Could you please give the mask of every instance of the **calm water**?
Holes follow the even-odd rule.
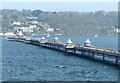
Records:
[[[45,81],[43,80],[52,81],[114,81],[118,80],[118,70],[117,68],[110,65],[99,62],[94,61],[79,57],[66,55],[65,53],[60,52],[44,48],[32,45],[19,42],[9,41],[3,39],[2,56],[2,65],[3,67],[2,72],[3,76],[3,80],[24,81]],[[89,38],[94,46],[99,48],[112,49],[117,50],[117,36],[102,36],[98,37],[88,36],[58,36],[58,38],[64,42],[68,40],[70,38],[72,39],[74,43],[79,43],[83,45],[85,40],[88,38]],[[52,40],[54,37],[55,36],[47,38],[47,39]]]

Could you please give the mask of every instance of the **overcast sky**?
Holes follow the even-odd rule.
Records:
[[[117,11],[118,9],[118,2],[92,2],[94,1],[90,2],[85,1],[87,2],[16,2],[12,1],[14,2],[1,2],[1,8],[10,9],[20,9],[18,10],[27,9],[32,9],[30,10],[39,9],[45,11],[78,11],[83,12],[90,11],[88,12],[93,11],[98,11],[102,10],[107,11]]]

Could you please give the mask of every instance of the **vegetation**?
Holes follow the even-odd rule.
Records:
[[[19,11],[14,9],[15,10],[4,9],[0,10],[2,22],[2,29],[4,32],[7,31],[12,31],[14,27],[13,27],[9,25],[15,21],[18,21],[23,22],[30,21],[26,18],[29,17],[39,17],[36,20],[39,22],[44,22],[49,24],[50,26],[51,27],[55,29],[58,28],[62,30],[61,33],[65,35],[96,35],[111,35],[115,34],[114,29],[117,28],[118,25],[117,20],[117,12],[113,11],[109,12],[102,11],[90,12],[74,12],[70,11],[66,12],[47,12],[39,10],[32,10],[34,11],[28,10],[23,10]]]

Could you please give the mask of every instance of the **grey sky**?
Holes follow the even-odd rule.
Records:
[[[18,10],[27,9],[32,9],[30,10],[39,9],[45,11],[78,11],[82,12],[91,11],[97,11],[101,10],[108,11],[117,11],[118,9],[118,3],[116,2],[5,2],[3,3],[2,4],[2,8],[9,9],[20,9]]]

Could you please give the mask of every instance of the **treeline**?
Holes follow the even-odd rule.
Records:
[[[16,10],[2,9],[0,11],[2,18],[2,24],[3,30],[11,30],[14,28],[10,26],[10,22],[11,23],[15,21],[25,22],[29,20],[25,17],[38,17],[36,21],[48,23],[50,26],[51,27],[55,29],[56,28],[57,28],[61,29],[63,34],[68,35],[96,35],[94,34],[102,35],[106,35],[115,34],[114,29],[117,28],[118,24],[117,18],[118,20],[117,12],[115,11],[107,12],[103,11],[89,12],[74,12],[70,11],[66,12],[52,12],[37,10],[32,10],[34,11],[28,10],[22,10],[20,11]]]

